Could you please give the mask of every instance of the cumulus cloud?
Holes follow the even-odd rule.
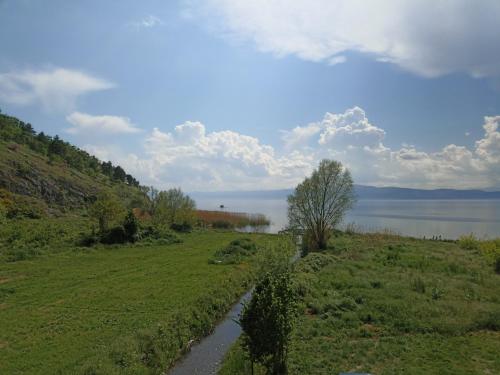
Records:
[[[260,184],[264,186],[277,186],[281,181],[285,184],[296,178],[297,174],[301,174],[304,168],[309,168],[309,164],[303,162],[302,158],[291,155],[285,158],[277,156],[273,147],[261,143],[257,138],[245,135],[232,131],[224,131],[207,133],[205,127],[202,123],[188,121],[183,124],[176,126],[172,132],[164,132],[156,128],[146,140],[145,144],[149,160],[157,166],[154,178],[159,181],[167,179],[183,185],[187,185],[189,189],[221,189],[252,188]]]
[[[95,116],[89,114],[78,112],[74,112],[66,117],[67,121],[73,125],[65,131],[71,134],[84,134],[90,132],[94,133],[121,134],[139,133],[141,130],[131,123],[130,119],[126,117],[114,116],[107,115]]]
[[[284,142],[289,143],[292,137],[296,148],[307,140],[307,146],[302,146],[302,152],[313,155],[312,159],[316,162],[322,158],[334,158],[340,160],[351,169],[358,183],[432,188],[441,187],[484,188],[500,188],[500,133],[498,129],[500,117],[485,117],[484,137],[475,143],[475,148],[471,150],[464,146],[450,144],[435,152],[425,152],[412,145],[405,144],[399,149],[392,149],[383,144],[386,134],[383,129],[370,123],[364,111],[357,106],[340,114],[327,113],[321,121],[309,124],[302,128],[297,127],[283,137]],[[304,142],[300,143],[300,135]]]
[[[321,61],[332,64],[345,62],[344,52],[355,51],[372,55],[378,60],[394,63],[405,69],[427,77],[432,77],[455,72],[464,72],[476,77],[500,76],[500,48],[500,22],[500,3],[496,0],[484,0],[480,2],[465,0],[395,0],[375,1],[353,0],[296,0],[292,1],[284,0],[192,0],[188,2],[188,13],[196,15],[211,23],[221,20],[215,27],[225,36],[231,36],[239,40],[250,40],[262,51],[282,56],[292,54],[306,60]]]
[[[383,186],[399,186],[429,188],[447,187],[468,188],[500,188],[500,117],[485,117],[484,136],[476,142],[473,148],[452,144],[447,145],[433,152],[426,152],[413,145],[405,144],[401,147],[393,149],[384,144],[386,133],[380,126],[371,123],[363,109],[355,107],[340,113],[328,113],[319,121],[282,133],[283,147],[274,147],[264,144],[257,138],[227,130],[211,132],[200,122],[188,121],[167,131],[156,128],[144,138],[144,154],[126,153],[108,145],[104,147],[86,146],[87,150],[121,165],[146,184],[153,184],[160,187],[179,186],[188,191],[230,190],[288,188],[294,186],[313,170],[322,158],[332,158],[340,161],[352,171],[356,183]]]
[[[112,83],[80,71],[61,68],[53,68],[42,70],[34,70],[14,71],[0,74],[0,101],[11,104],[23,106],[25,105],[40,104],[46,110],[52,111],[55,110],[69,110],[74,107],[76,99],[80,96],[91,92],[109,89],[115,87]]]

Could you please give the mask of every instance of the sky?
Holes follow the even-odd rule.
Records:
[[[223,0],[135,1],[0,0],[0,110],[32,124],[36,130],[63,138],[104,160],[119,164],[143,183],[161,188],[180,187],[186,191],[256,190],[294,187],[325,158],[340,160],[352,173],[355,183],[379,186],[500,189],[500,2],[496,0],[383,0],[372,2],[357,0]]]

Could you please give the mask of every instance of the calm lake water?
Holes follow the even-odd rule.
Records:
[[[354,207],[347,215],[343,224],[354,223],[365,231],[372,231],[388,229],[399,234],[417,237],[431,237],[440,235],[444,238],[455,239],[461,235],[473,233],[480,238],[500,237],[500,200],[359,200]],[[223,210],[264,214],[273,222],[266,231],[275,233],[287,226],[287,204],[285,199],[196,199],[198,209],[217,210],[222,203],[225,207]]]

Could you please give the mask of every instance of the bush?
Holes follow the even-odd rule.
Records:
[[[250,301],[244,305],[239,321],[243,331],[242,344],[249,356],[252,363],[257,362],[265,366],[270,374],[288,374],[286,362],[290,337],[298,310],[297,305],[297,296],[292,286],[290,272],[284,271],[267,273],[256,286]]]
[[[126,216],[123,225],[127,239],[131,242],[135,242],[138,238],[139,230],[139,224],[137,219],[132,211],[130,210]]]
[[[311,273],[315,273],[319,271],[323,268],[332,263],[336,258],[330,255],[322,253],[309,253],[297,266],[296,271],[299,272]]]
[[[94,232],[96,231],[92,231],[92,233],[88,234],[83,234],[77,243],[81,246],[90,247],[100,242],[100,237]]]
[[[100,238],[100,242],[104,244],[122,244],[128,241],[128,237],[126,232],[123,226],[116,226],[102,233],[101,234]]]
[[[175,223],[171,224],[170,228],[175,231],[178,232],[184,233],[188,233],[192,231],[192,226],[190,223],[186,222],[181,222],[183,223]]]
[[[246,238],[240,238],[242,239],[233,240],[229,245],[222,249],[215,251],[214,258],[210,260],[210,263],[219,264],[233,264],[240,263],[243,259],[256,253],[257,251],[257,247],[255,243],[250,239]]]
[[[477,250],[479,247],[479,242],[472,232],[470,235],[464,235],[459,238],[458,243],[461,248],[468,250]]]

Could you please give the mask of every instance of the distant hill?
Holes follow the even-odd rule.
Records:
[[[500,199],[500,191],[492,192],[477,190],[437,189],[430,190],[393,187],[377,187],[362,185],[355,185],[355,191],[358,199],[378,199],[407,200],[416,199],[429,200],[434,199],[438,200],[447,199]],[[220,199],[224,198],[229,199],[247,199],[251,198],[258,199],[285,199],[288,195],[292,193],[293,189],[279,189],[281,190],[241,191],[209,192],[194,192],[190,194],[193,198],[204,199]]]
[[[128,174],[119,166],[114,166],[109,162],[102,162],[95,157],[61,139],[57,136],[53,137],[35,131],[31,125],[11,116],[0,114],[0,210],[7,205],[17,204],[28,210],[35,210],[39,213],[43,211],[56,213],[69,211],[86,207],[91,202],[98,192],[104,189],[111,189],[125,201],[140,200],[143,195],[138,181],[132,176]]]

